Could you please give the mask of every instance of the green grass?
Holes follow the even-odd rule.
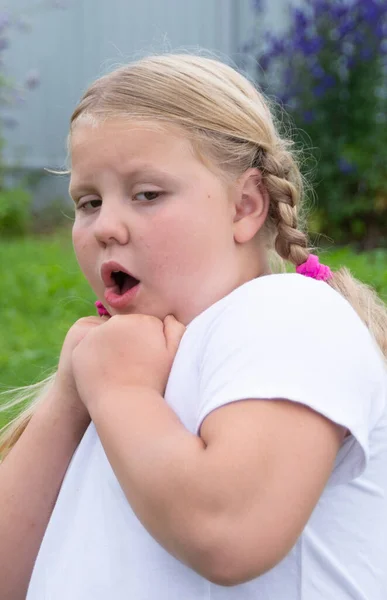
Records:
[[[333,250],[319,253],[320,261],[329,265],[334,271],[342,266],[346,266],[357,279],[372,286],[387,304],[387,250],[379,249],[359,254],[355,254],[351,249],[347,248]]]
[[[53,235],[5,241],[0,242],[0,278],[1,284],[0,307],[0,389],[30,384],[44,378],[55,368],[66,332],[78,318],[95,313],[94,302],[95,298],[79,269],[72,248],[70,231],[64,230]],[[387,302],[387,251],[379,250],[357,255],[348,248],[320,253],[321,260],[334,269],[345,264],[356,277],[374,286]],[[0,414],[0,427],[2,422]]]
[[[72,249],[70,231],[62,231],[51,236],[4,241],[0,243],[0,277],[1,285],[0,308],[0,389],[32,383],[43,379],[56,365],[65,334],[74,321],[82,316],[95,313],[94,302],[95,298],[79,269]]]

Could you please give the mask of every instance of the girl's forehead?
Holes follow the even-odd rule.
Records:
[[[132,121],[128,119],[112,119],[100,121],[93,121],[82,119],[73,126],[69,139],[69,151],[71,163],[88,161],[95,156],[122,160],[142,156],[151,159],[157,157],[166,160],[173,157],[186,158],[194,158],[196,154],[192,142],[187,133],[178,127],[163,123],[144,121]]]
[[[156,172],[179,179],[203,175],[203,169],[209,169],[202,162],[188,136],[177,127],[173,128],[156,122],[135,122],[124,119],[117,119],[93,122],[82,120],[73,127],[69,147],[70,169],[72,183],[97,178],[99,174],[111,172],[125,177],[132,172],[152,173],[154,179]]]
[[[82,115],[72,126],[70,134],[70,144],[73,146],[91,139],[103,137],[120,136],[125,137],[128,142],[132,139],[136,139],[140,137],[151,137],[173,142],[179,141],[191,142],[187,132],[180,127],[171,123],[124,118],[97,119],[91,115]]]

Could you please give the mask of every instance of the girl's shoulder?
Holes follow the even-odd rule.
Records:
[[[328,327],[332,332],[352,334],[356,332],[363,336],[370,337],[369,331],[349,302],[325,282],[306,277],[296,273],[282,273],[258,277],[240,286],[211,306],[192,321],[190,328],[215,328],[223,323],[227,327],[234,325],[238,328],[244,324],[250,328],[265,329],[269,327],[274,331],[281,328],[284,333],[293,329],[308,329],[310,333]]]
[[[249,356],[259,357],[266,363],[270,362],[283,369],[283,364],[291,365],[294,370],[306,369],[329,372],[331,377],[341,378],[346,364],[348,377],[357,378],[365,377],[370,381],[386,379],[386,365],[380,349],[368,328],[348,301],[325,282],[316,280],[295,273],[286,273],[260,277],[244,284],[205,311],[192,323],[196,339],[200,341],[200,355],[205,356],[222,356],[226,350],[241,355],[241,362],[249,360]]]
[[[368,459],[369,447],[368,436],[384,413],[387,396],[386,366],[381,352],[369,330],[348,301],[326,283],[295,274],[281,274],[262,277],[249,282],[238,288],[211,308],[198,324],[197,337],[200,341],[198,370],[201,394],[197,422],[197,432],[208,414],[222,405],[242,399],[284,399],[304,405],[350,431],[357,442],[340,480],[344,481],[363,471]]]
[[[315,309],[319,306],[323,307],[328,305],[331,309],[335,306],[340,307],[344,310],[354,311],[346,299],[324,281],[318,280],[295,273],[281,273],[262,276],[254,279],[239,287],[227,297],[224,300],[228,298],[230,303],[257,301],[259,298],[259,303],[268,307],[274,303],[275,308],[279,304],[283,307],[283,311],[297,308],[304,310],[306,305],[311,302]]]

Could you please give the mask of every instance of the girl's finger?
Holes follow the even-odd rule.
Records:
[[[111,316],[101,316],[100,318],[99,316],[99,321],[102,322],[109,321],[110,317]]]
[[[178,347],[186,329],[186,327],[181,323],[172,315],[168,315],[164,320],[164,333],[166,341],[167,349],[175,354],[176,354]]]

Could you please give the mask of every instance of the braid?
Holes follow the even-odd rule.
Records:
[[[292,156],[288,151],[280,149],[276,154],[267,152],[260,154],[263,182],[268,192],[271,201],[268,216],[277,233],[274,244],[276,250],[280,257],[291,262],[297,266],[305,262],[309,256],[308,241],[308,236],[301,230],[299,222],[299,211],[298,207],[302,191],[302,179]]]

